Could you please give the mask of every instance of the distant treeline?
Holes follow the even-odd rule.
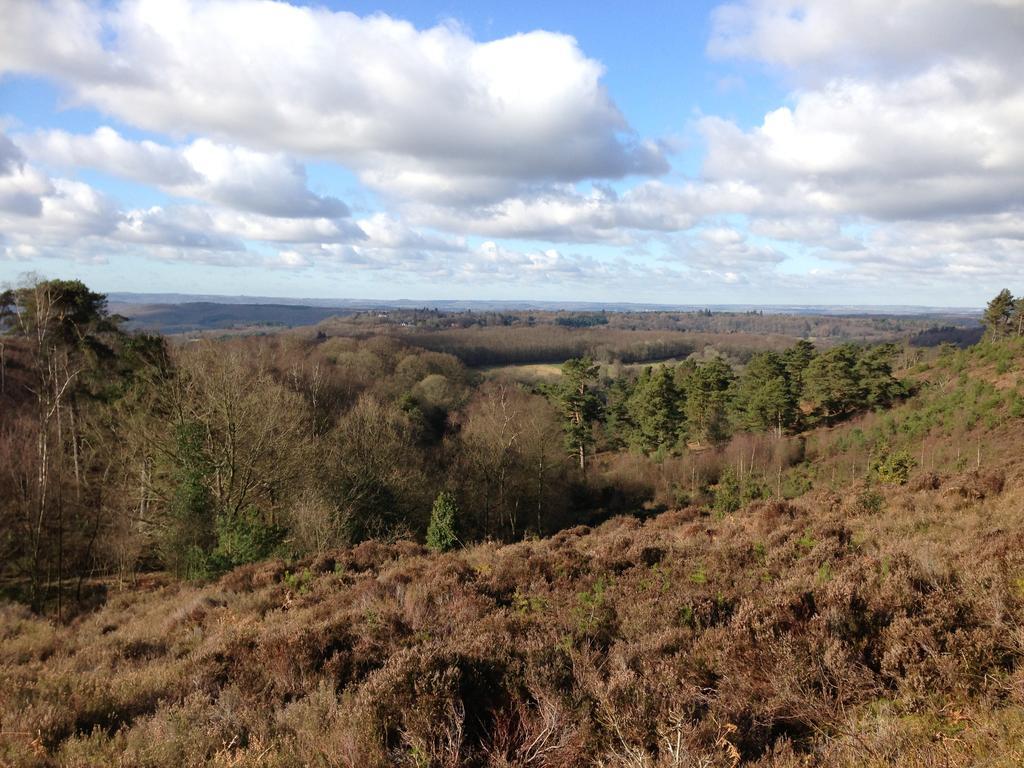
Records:
[[[675,331],[624,330],[605,325],[577,328],[554,324],[528,326],[481,326],[427,331],[410,327],[380,327],[380,332],[422,348],[454,355],[471,367],[510,365],[533,363],[560,363],[570,358],[587,356],[602,362],[642,363],[685,357],[711,347],[739,361],[745,360],[758,351],[785,348],[792,340],[781,336],[732,333],[686,333]],[[339,332],[345,335],[355,329],[341,322],[327,326],[327,333]],[[363,330],[358,336],[365,337],[370,334]]]
[[[933,317],[858,315],[814,315],[765,313],[760,311],[742,312],[716,312],[705,310],[683,312],[663,311],[627,312],[479,311],[453,312],[424,308],[360,312],[348,317],[328,321],[325,329],[330,333],[349,335],[358,330],[375,332],[388,327],[439,330],[498,327],[502,328],[546,326],[581,328],[600,326],[622,331],[669,331],[695,333],[777,335],[793,339],[804,338],[827,340],[831,343],[844,341],[881,342],[905,339],[914,334],[934,329],[938,323],[954,328],[979,328],[977,319],[966,317]]]

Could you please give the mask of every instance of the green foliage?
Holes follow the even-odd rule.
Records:
[[[314,577],[313,573],[307,567],[298,572],[287,571],[284,575],[283,580],[288,589],[301,595],[308,593],[309,589]]]
[[[561,367],[562,379],[556,393],[557,403],[562,413],[567,447],[572,454],[578,457],[580,469],[585,469],[587,450],[594,442],[593,431],[594,420],[600,415],[600,403],[592,387],[597,379],[599,368],[589,357],[569,359]]]
[[[803,398],[812,408],[816,417],[824,423],[831,423],[866,409],[886,407],[907,393],[906,388],[892,376],[891,359],[896,349],[892,344],[863,348],[844,343],[813,359],[804,372]]]
[[[207,577],[209,569],[205,560],[214,538],[214,523],[216,512],[213,497],[207,484],[207,479],[212,467],[204,447],[205,433],[201,424],[193,421],[183,421],[175,427],[174,487],[168,510],[167,520],[163,528],[160,544],[163,559],[173,571],[184,577],[194,579]]]
[[[756,355],[751,359],[739,380],[736,392],[736,422],[740,428],[753,431],[763,431],[776,430],[780,435],[783,430],[795,426],[798,414],[796,389],[790,379],[790,374],[783,357],[775,353],[767,352]]]
[[[887,444],[882,444],[873,452],[869,466],[869,474],[883,483],[904,485],[909,479],[910,473],[918,462],[905,450],[891,450]]]
[[[586,328],[607,325],[609,321],[607,315],[603,313],[586,314],[580,313],[555,317],[555,324],[561,326],[576,328]]]
[[[608,591],[613,584],[612,578],[603,574],[599,574],[590,588],[577,594],[578,601],[574,611],[576,638],[605,645],[610,641],[615,629],[615,610],[611,603]]]
[[[983,316],[983,321],[990,336],[996,338],[1007,335],[1013,330],[1011,322],[1014,317],[1015,307],[1015,301],[1011,292],[1004,288],[989,302]]]
[[[885,504],[885,498],[878,490],[868,487],[860,492],[855,501],[855,509],[858,513],[872,515],[879,514],[884,510]]]
[[[444,552],[453,549],[458,542],[456,531],[459,512],[456,500],[452,494],[443,491],[437,497],[433,505],[426,536],[426,546],[434,552]]]
[[[801,339],[783,353],[782,361],[786,371],[786,376],[791,389],[791,396],[797,400],[802,396],[804,385],[804,375],[807,368],[816,355],[814,345],[805,339]]]
[[[680,394],[676,389],[672,373],[667,367],[661,366],[655,370],[648,368],[641,373],[626,404],[626,408],[632,429],[629,435],[629,444],[646,453],[652,453],[661,449],[667,451],[674,449],[679,439],[682,422],[679,408]]]
[[[727,514],[737,511],[743,504],[742,491],[742,486],[733,467],[727,467],[722,473],[717,484],[713,487],[714,495],[713,508],[717,514]]]
[[[259,512],[253,508],[236,514],[225,514],[218,516],[215,522],[217,541],[216,545],[210,554],[210,571],[222,572],[244,564],[258,561],[270,556],[283,540],[286,532],[283,527],[263,520]]]
[[[716,358],[697,366],[687,380],[685,413],[689,435],[700,443],[705,442],[715,443],[720,442],[728,436],[728,427],[727,418],[732,386],[735,380],[735,375],[730,365],[722,358]]]

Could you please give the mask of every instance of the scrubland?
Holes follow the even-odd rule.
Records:
[[[757,355],[739,372],[715,357],[601,382],[605,417],[594,422],[588,470],[550,463],[565,452],[557,407],[565,392],[477,382],[458,359],[382,340],[319,339],[303,347],[244,342],[174,352],[175,373],[162,388],[130,377],[133,388],[96,412],[116,427],[106,444],[76,419],[98,395],[87,388],[66,412],[73,440],[57,427],[54,445],[69,445],[66,472],[39,486],[61,516],[38,536],[64,563],[73,544],[82,552],[54,591],[49,568],[39,567],[39,601],[0,602],[0,766],[510,766],[661,768],[672,766],[1017,766],[1024,763],[1024,471],[1024,339],[1006,335],[965,350],[790,349],[809,358],[801,378],[771,375],[788,358]],[[6,399],[23,409],[2,443],[11,520],[34,519],[32,455],[22,449],[33,402],[14,384],[34,369],[10,355]],[[452,504],[448,552],[428,551],[425,515],[437,491]],[[225,516],[239,489],[218,483],[239,454],[244,498],[256,511]],[[116,570],[93,541],[138,543]],[[176,550],[168,534],[197,535],[192,520],[208,524],[207,536]],[[3,545],[33,563],[8,526]],[[197,557],[203,568],[172,567],[180,554]],[[128,354],[146,339],[115,337]],[[122,445],[94,459],[75,451]],[[311,497],[319,482],[335,495]]]
[[[0,618],[1,761],[11,765],[399,765],[574,766],[1019,765],[1024,757],[1024,533],[1020,525],[1024,491],[1023,466],[1008,455],[1002,465],[884,489],[881,506],[861,504],[862,490],[812,493],[794,502],[762,501],[718,517],[696,507],[642,519],[624,517],[513,545],[482,544],[439,556],[409,542],[368,543],[308,560],[247,565],[202,588],[149,576],[68,626],[57,626],[10,604]]]

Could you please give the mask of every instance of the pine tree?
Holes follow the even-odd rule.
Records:
[[[450,492],[442,491],[437,497],[434,502],[426,535],[426,546],[434,552],[443,552],[451,550],[458,542],[456,532],[457,520],[459,512],[456,500]]]
[[[1010,323],[1012,329],[1016,336],[1024,336],[1024,297],[1020,297],[1015,300],[1013,306],[1013,312]]]
[[[587,450],[593,443],[593,423],[600,411],[600,405],[592,386],[597,379],[599,368],[589,357],[569,359],[561,367],[562,379],[558,392],[558,402],[565,420],[564,425],[568,448],[578,458],[580,469],[585,471]]]
[[[742,428],[754,431],[774,430],[781,436],[783,429],[791,427],[796,421],[797,399],[791,386],[783,358],[772,352],[757,354],[751,359],[738,383],[736,402],[737,423]]]
[[[798,402],[803,394],[803,385],[804,373],[816,355],[814,345],[805,339],[801,339],[783,353],[782,358],[792,395]]]
[[[627,410],[633,428],[630,437],[630,443],[648,454],[661,449],[672,450],[679,440],[681,421],[679,406],[680,398],[671,371],[663,365],[656,370],[646,368],[641,374],[627,403]]]
[[[850,344],[843,344],[815,357],[810,363],[804,373],[804,399],[810,403],[820,418],[826,422],[845,415],[856,409],[863,400],[857,368],[859,357],[856,347]]]
[[[988,303],[983,317],[983,321],[987,328],[990,335],[997,337],[1005,336],[1009,331],[1011,319],[1013,315],[1015,307],[1014,297],[1009,290],[1004,288]]]
[[[720,358],[715,358],[698,366],[689,378],[688,383],[685,411],[689,434],[699,442],[718,442],[727,436],[727,416],[731,390],[735,376],[729,364]]]

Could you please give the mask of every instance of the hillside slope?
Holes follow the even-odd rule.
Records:
[[[593,530],[580,526],[547,539],[502,546],[485,544],[439,556],[411,543],[375,543],[296,563],[268,562],[236,570],[212,585],[195,587],[152,577],[112,595],[104,607],[61,628],[10,605],[0,608],[0,765],[261,766],[769,766],[1018,766],[1024,761],[1024,460],[1017,449],[1020,355],[1012,347],[1009,362],[984,350],[951,354],[919,368],[920,394],[894,412],[810,438],[815,489],[795,501],[761,501],[721,517],[693,507],[646,519],[616,518]],[[905,486],[866,485],[860,477],[830,490],[837,460],[856,460],[876,428],[892,447],[926,446],[925,459]]]

